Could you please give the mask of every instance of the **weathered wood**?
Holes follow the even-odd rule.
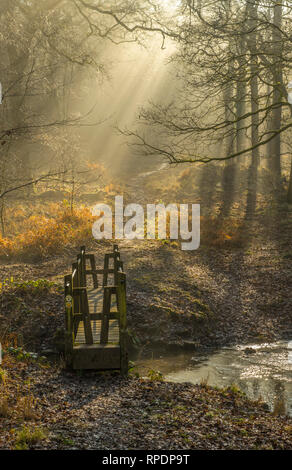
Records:
[[[71,297],[73,301],[70,312],[68,311],[69,303],[66,304],[66,363],[76,369],[120,369],[123,374],[128,374],[127,338],[126,303],[126,276],[123,271],[123,265],[117,245],[114,245],[113,252],[104,255],[104,269],[96,269],[95,259],[93,254],[85,254],[85,247],[81,247],[81,250],[77,257],[77,263],[72,263],[72,276],[65,276],[65,293],[71,292]],[[86,288],[86,279],[88,275],[92,276],[93,288]],[[98,287],[98,275],[103,275],[102,287]],[[113,260],[113,267],[110,267],[110,260]],[[113,280],[108,278],[109,274],[113,275]],[[89,262],[90,266],[85,265]]]
[[[120,325],[120,336],[121,358],[121,372],[124,376],[128,374],[128,361],[127,340],[128,340],[127,336],[127,317],[126,312],[127,314],[126,297],[126,277],[125,273],[119,271],[117,274],[117,294],[119,315]]]
[[[109,274],[113,274],[114,273],[114,269],[112,268],[108,268],[110,269],[104,270],[106,269],[96,269],[94,270],[90,269],[86,269],[85,273],[87,274],[85,275],[100,274],[104,274],[106,270],[108,275]]]
[[[103,298],[104,288],[94,289],[79,287],[73,289],[73,294],[74,298],[78,297],[82,291],[86,291],[87,295],[89,310],[89,314],[96,313],[102,313],[103,309]],[[117,305],[116,290],[115,286],[107,286],[112,288],[111,305],[111,312],[115,313],[118,312]]]
[[[81,247],[81,253],[77,256],[77,260],[79,268],[80,284],[81,287],[86,287],[86,283],[85,264],[85,247]]]
[[[101,329],[100,344],[108,344],[109,328],[109,318],[108,316],[110,312],[111,300],[111,295],[112,291],[111,287],[107,286],[104,287],[103,309],[102,322]]]
[[[110,319],[108,327],[108,339],[106,344],[112,344],[119,345],[120,338],[119,331],[119,324],[118,319]],[[93,344],[100,344],[101,336],[102,323],[102,319],[97,320],[91,320],[91,324],[93,335]],[[80,344],[86,344],[85,334],[83,321],[80,321],[76,337],[75,338],[75,345]]]
[[[89,314],[89,310],[87,294],[86,290],[83,290],[81,294],[81,307],[83,316],[84,328],[85,332],[86,344],[90,345],[93,344],[93,336],[91,326],[90,318]]]
[[[101,313],[90,313],[90,321],[99,320],[101,321],[103,317],[103,314]],[[78,314],[73,314],[73,321],[79,324],[80,321],[83,321],[83,317],[81,313],[76,313]],[[117,320],[119,317],[118,312],[110,312],[108,315],[109,320]],[[77,333],[78,332],[76,332],[75,337]]]
[[[123,272],[123,269],[124,265],[122,261],[120,260],[118,260],[117,263],[117,272],[119,271]]]
[[[88,302],[87,293],[86,289],[81,288],[86,288],[86,268],[85,249],[85,245],[80,248],[81,253],[79,254],[77,258],[80,272],[79,277],[80,284],[81,290],[80,288],[80,309],[83,316],[83,320],[86,340],[86,344],[90,345],[93,344],[93,337],[91,328],[91,324],[89,316],[89,309]],[[75,289],[75,291],[79,288]]]
[[[73,289],[77,288],[80,284],[78,272],[78,263],[76,262],[74,263],[72,263],[72,281]],[[80,312],[80,298],[76,296],[75,295],[74,302],[74,312]]]
[[[73,326],[73,307],[72,284],[72,276],[68,275],[64,277],[65,306],[65,359],[67,368],[72,366],[74,337]]]
[[[93,285],[96,290],[98,287],[98,280],[96,271],[96,267],[95,258],[93,254],[86,255],[86,256],[88,260],[89,259],[91,267],[90,274],[92,275]],[[85,267],[85,277],[89,272],[90,271],[86,270],[86,265]]]
[[[104,267],[103,282],[103,286],[106,286],[108,282],[109,263],[110,256],[109,254],[105,254],[104,263]]]
[[[120,369],[120,347],[118,346],[107,345],[103,346],[99,345],[94,345],[90,346],[86,345],[75,345],[73,352],[73,369],[88,369],[98,369],[102,370],[113,369]]]
[[[120,261],[120,252],[118,250],[118,246],[116,245],[114,245],[114,250],[113,254],[114,262],[114,282],[116,286],[117,284],[117,274],[119,269]]]
[[[80,296],[76,294],[76,290],[80,284],[79,275],[78,262],[74,262],[76,263],[72,263],[72,282],[73,290],[72,294],[73,298],[73,312],[80,312],[81,307]],[[78,327],[78,321],[75,317],[75,314],[73,317],[73,326],[74,338],[76,334]]]

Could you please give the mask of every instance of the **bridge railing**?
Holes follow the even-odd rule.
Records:
[[[95,258],[93,254],[86,254],[84,245],[77,257],[77,262],[72,264],[72,274],[65,276],[66,338],[66,356],[70,362],[73,351],[75,338],[77,333],[79,322],[83,320],[85,341],[86,345],[93,345],[94,341],[91,324],[91,320],[101,320],[100,340],[99,345],[107,345],[109,338],[109,321],[113,319],[117,319],[119,323],[119,331],[121,358],[121,368],[124,372],[128,369],[127,350],[127,329],[126,306],[126,276],[123,270],[123,263],[120,258],[120,253],[117,245],[114,245],[113,252],[104,255],[104,269],[96,269]],[[87,276],[92,276],[93,289],[103,288],[103,307],[101,312],[95,313],[90,313],[89,309],[87,280]],[[111,312],[112,296],[116,297],[117,312]],[[98,281],[100,274],[102,277],[102,287]],[[109,275],[113,275],[113,279],[109,283]],[[110,267],[110,260],[113,260],[113,267]],[[87,269],[87,260],[90,264],[90,269]]]

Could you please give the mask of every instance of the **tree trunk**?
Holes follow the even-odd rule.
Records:
[[[290,175],[288,191],[287,196],[287,202],[290,204],[292,204],[292,157],[291,160],[291,166]]]
[[[281,129],[282,113],[282,88],[283,82],[282,63],[281,59],[282,55],[282,39],[280,30],[282,26],[282,20],[283,8],[281,3],[275,3],[274,8],[274,17],[273,22],[274,26],[273,31],[274,59],[273,57],[273,108],[271,123],[272,130],[276,131]],[[279,133],[272,141],[271,145],[272,155],[271,169],[273,174],[275,189],[278,190],[281,184],[281,137]]]
[[[244,147],[246,130],[244,129],[245,125],[245,120],[239,119],[244,115],[246,111],[246,89],[247,91],[246,82],[245,57],[246,49],[246,45],[242,37],[240,45],[240,56],[238,60],[239,72],[238,80],[236,86],[236,117],[237,121],[236,130],[236,149],[239,153]]]
[[[222,186],[223,190],[221,211],[219,212],[224,216],[229,215],[234,199],[234,194],[236,182],[236,164],[237,162],[232,159],[230,160],[225,160],[222,178]],[[231,80],[224,89],[223,92],[223,99],[225,107],[225,121],[227,122],[234,121],[234,86]],[[235,140],[235,125],[231,123],[228,127],[228,133],[225,139],[225,155],[228,156],[234,153]],[[228,77],[235,75],[234,74],[233,64],[229,64]]]
[[[251,142],[253,147],[258,144],[259,138],[259,123],[258,104],[259,98],[258,75],[258,59],[256,54],[257,48],[257,39],[255,30],[255,26],[257,21],[257,5],[250,3],[248,6],[248,17],[251,30],[249,44],[248,44],[251,56],[251,64],[250,68],[251,76],[250,84],[251,106],[252,117],[251,118]],[[247,217],[253,217],[256,209],[257,187],[257,178],[259,159],[259,148],[257,147],[252,149],[251,163],[248,174],[248,190],[246,212]]]

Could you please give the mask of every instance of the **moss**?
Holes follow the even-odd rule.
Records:
[[[23,427],[17,431],[15,433],[15,440],[14,447],[15,445],[15,450],[29,450],[31,447],[45,439],[46,439],[47,435],[47,433],[41,428],[37,427],[31,428],[27,426],[23,425]]]
[[[71,439],[62,434],[58,434],[54,436],[54,440],[55,440],[59,443],[64,446],[74,446],[74,441]]]

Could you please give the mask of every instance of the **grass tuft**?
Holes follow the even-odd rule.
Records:
[[[31,447],[45,439],[46,439],[47,435],[44,431],[44,430],[38,427],[31,428],[23,424],[22,428],[17,431],[16,430],[15,439],[14,447],[15,445],[15,450],[29,450]]]

